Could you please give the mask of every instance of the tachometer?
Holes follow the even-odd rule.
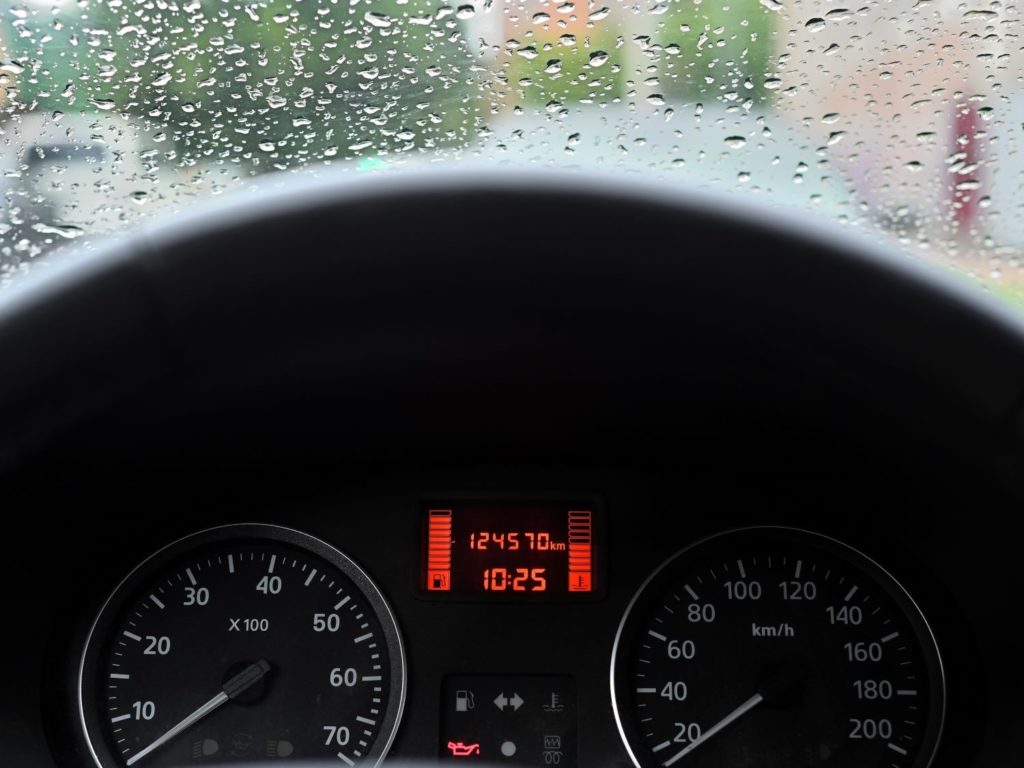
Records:
[[[623,740],[637,768],[783,768],[831,766],[838,768],[927,768],[935,754],[944,718],[944,682],[939,652],[928,625],[915,603],[892,577],[867,557],[832,539],[790,528],[754,528],[720,534],[675,555],[643,584],[622,620],[613,653],[611,676],[613,703]]]
[[[398,724],[404,700],[405,672],[403,649],[394,617],[377,587],[352,560],[322,541],[290,529],[265,525],[237,525],[218,528],[188,537],[159,552],[134,570],[109,598],[92,628],[82,659],[79,684],[80,715],[93,758],[99,768],[196,765],[246,761],[330,760],[342,766],[375,765],[386,753]]]

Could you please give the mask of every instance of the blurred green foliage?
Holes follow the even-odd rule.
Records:
[[[453,7],[423,0],[355,0],[89,0],[17,17],[4,13],[11,57],[32,63],[18,81],[18,100],[22,107],[50,110],[117,111],[165,128],[183,160],[235,159],[268,169],[300,165],[324,157],[348,158],[463,144],[475,133],[478,113],[472,58]]]
[[[429,0],[91,0],[30,8],[0,0],[9,55],[27,66],[17,77],[17,100],[22,108],[56,111],[116,111],[144,121],[166,137],[184,162],[232,159],[265,170],[300,165],[323,158],[354,158],[467,144],[475,136],[485,101],[459,15],[464,6]],[[569,40],[554,22],[528,26],[521,41],[503,53],[502,77],[522,104],[613,102],[627,97],[627,74],[642,66],[656,78],[656,92],[668,99],[766,100],[775,16],[756,0],[669,0],[665,12],[628,25],[617,15],[575,31]]]
[[[652,40],[662,47],[662,63],[659,67],[661,86],[666,96],[689,99],[732,99],[732,93],[741,101],[750,99],[757,103],[767,99],[769,92],[764,83],[770,76],[776,15],[763,6],[759,0],[721,0],[698,2],[691,0],[672,0],[666,13],[661,16]]]
[[[520,90],[524,104],[540,105],[555,101],[562,103],[610,103],[623,96],[625,89],[621,52],[617,45],[617,35],[614,28],[591,29],[586,36],[577,36],[566,46],[557,39],[533,41],[513,52],[508,71],[510,85]]]

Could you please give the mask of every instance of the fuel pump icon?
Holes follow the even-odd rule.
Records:
[[[455,712],[467,712],[475,708],[475,697],[472,691],[466,690],[457,690],[455,697]]]

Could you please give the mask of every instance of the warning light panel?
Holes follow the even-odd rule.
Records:
[[[594,505],[568,502],[504,500],[462,500],[426,504],[423,508],[424,545],[421,587],[429,595],[484,599],[528,600],[549,597],[571,598],[595,596],[599,585]]]
[[[441,684],[439,756],[440,768],[450,768],[461,763],[546,768],[578,768],[578,701],[574,677],[563,675],[446,675]]]

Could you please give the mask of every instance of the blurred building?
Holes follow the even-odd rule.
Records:
[[[97,234],[121,228],[127,223],[135,202],[143,202],[157,181],[146,159],[154,150],[153,136],[130,120],[117,114],[19,112],[0,127],[3,151],[0,155],[0,176],[7,179],[2,219],[10,229],[9,239],[48,240],[71,239],[86,231]]]

